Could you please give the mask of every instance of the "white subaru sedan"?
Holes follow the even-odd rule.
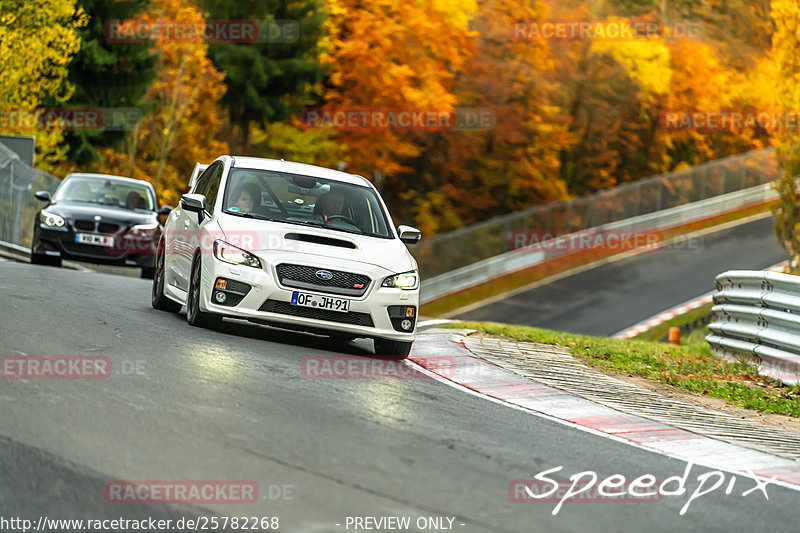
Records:
[[[387,208],[374,186],[363,177],[315,166],[260,158],[221,156],[205,169],[169,216],[157,249],[151,303],[158,310],[177,312],[186,304],[189,325],[213,328],[225,317],[350,339],[361,337],[373,338],[375,354],[401,358],[408,355],[415,338],[420,282],[417,264],[405,246],[420,241],[420,231],[408,226],[393,227]]]

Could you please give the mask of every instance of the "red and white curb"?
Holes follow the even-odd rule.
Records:
[[[659,314],[622,331],[614,335],[613,338],[625,339],[632,338],[667,321],[696,309],[711,302],[715,291],[712,291]]]
[[[800,463],[763,452],[738,446],[640,417],[626,414],[523,377],[477,357],[466,349],[459,333],[446,330],[434,330],[418,337],[410,359],[419,365],[425,373],[443,383],[480,396],[589,433],[671,457],[715,469],[745,475],[749,472],[785,487],[800,490]]]
[[[713,295],[717,291],[711,291],[705,294],[645,320],[613,335],[613,338],[625,339],[632,338],[667,321],[712,302]],[[765,270],[777,272],[782,272],[788,262],[784,261]]]

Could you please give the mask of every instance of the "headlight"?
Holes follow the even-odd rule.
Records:
[[[157,223],[143,224],[135,225],[131,227],[131,231],[151,231],[156,230],[159,226],[160,225],[156,222]]]
[[[382,283],[382,287],[390,287],[411,290],[418,288],[419,284],[418,270],[411,271],[387,277]]]
[[[243,265],[261,269],[262,267],[261,262],[257,257],[250,253],[221,240],[216,240],[213,244],[213,248],[214,256],[221,261],[232,264]]]
[[[40,214],[40,218],[42,223],[49,227],[63,227],[65,224],[65,220],[61,217],[57,215],[44,210],[42,210]]]

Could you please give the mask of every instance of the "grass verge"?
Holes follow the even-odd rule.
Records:
[[[676,346],[649,341],[631,339],[627,340],[587,336],[514,325],[485,322],[461,322],[439,327],[472,329],[486,333],[508,337],[513,339],[566,346],[572,354],[590,366],[606,372],[636,376],[725,401],[732,405],[762,412],[783,414],[793,417],[800,417],[800,386],[790,386],[776,380],[760,376],[755,366],[740,362],[727,362],[711,354],[706,343]]]
[[[611,251],[593,251],[589,250],[554,259],[521,271],[515,272],[487,282],[421,305],[419,314],[431,317],[437,317],[478,301],[537,282],[550,276],[618,254]],[[664,238],[676,237],[764,212],[769,211],[774,202],[769,202],[726,213],[700,221],[664,230]]]
[[[714,303],[709,303],[675,317],[659,325],[645,331],[634,337],[636,340],[657,341],[668,334],[670,327],[676,326],[680,326],[699,318],[709,313]],[[686,343],[692,342],[686,337],[682,337],[681,342]]]

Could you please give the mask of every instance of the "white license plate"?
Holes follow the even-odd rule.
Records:
[[[112,236],[95,234],[77,233],[75,239],[76,243],[104,246],[108,247],[113,246],[114,241]]]
[[[305,293],[293,291],[291,303],[293,305],[327,310],[341,312],[349,312],[349,300]]]

